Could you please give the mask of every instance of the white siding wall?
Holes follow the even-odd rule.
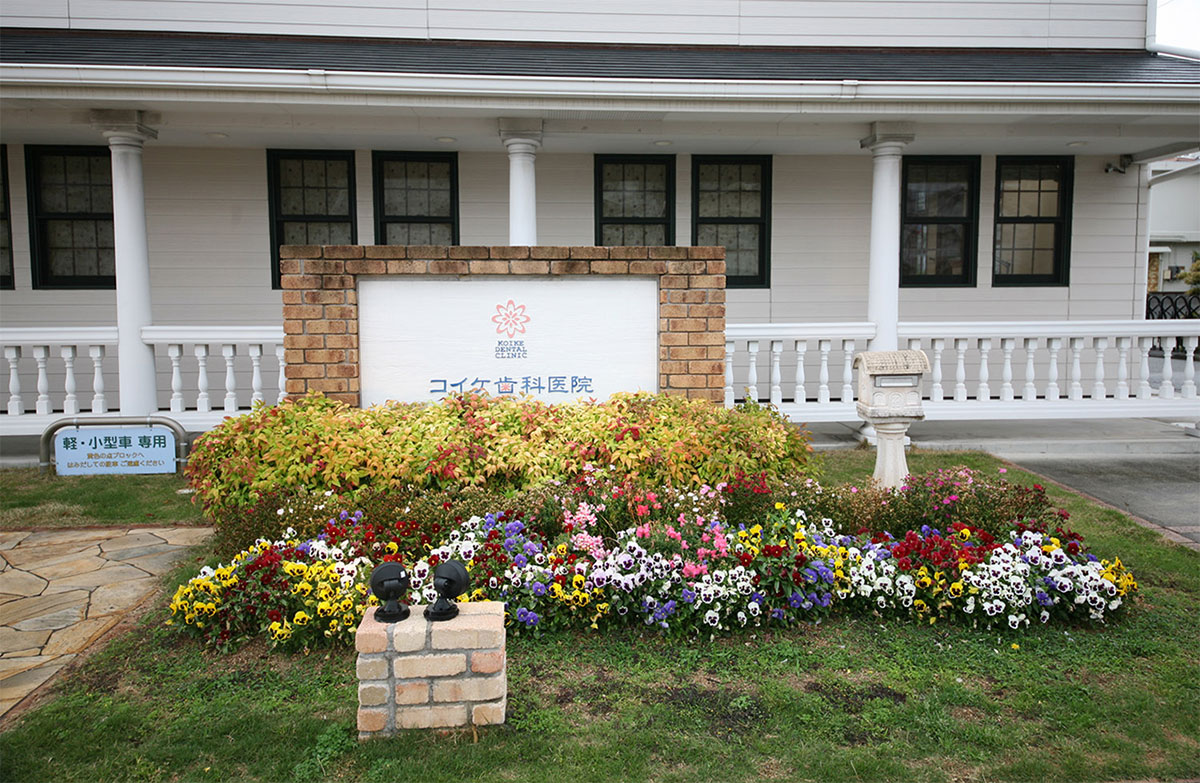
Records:
[[[281,295],[270,288],[265,152],[257,149],[148,148],[145,152],[147,214],[156,324],[278,324]],[[772,288],[730,290],[728,318],[732,322],[853,321],[865,319],[872,158],[865,156],[775,156],[773,164]],[[906,288],[901,291],[902,320],[1125,318],[1141,310],[1134,298],[1140,246],[1144,232],[1146,195],[1133,168],[1128,174],[1104,173],[1105,157],[1078,157],[1076,163],[1070,287],[991,288],[991,257],[995,157],[982,157],[978,284],[973,288]],[[16,290],[0,292],[4,326],[109,325],[115,321],[115,298],[111,291],[31,290],[23,149],[18,145],[8,145]],[[593,157],[586,154],[540,154],[536,161],[540,245],[589,245],[594,242]],[[507,244],[507,158],[504,152],[460,154],[461,243],[469,245]],[[374,243],[369,150],[357,151],[359,242]],[[690,243],[690,157],[677,156],[677,244]]]
[[[0,18],[6,26],[360,36],[486,40],[813,46],[927,46],[1144,48],[1146,0],[817,0],[662,0],[652,3],[618,0],[583,5],[555,0],[356,0],[333,4],[323,0],[71,0],[6,0]]]

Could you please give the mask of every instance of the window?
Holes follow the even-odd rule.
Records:
[[[113,221],[110,153],[106,147],[60,147],[26,146],[26,156],[33,282],[35,288],[115,288],[115,251]]]
[[[769,283],[769,246],[771,158],[767,156],[692,156],[693,244],[704,246],[725,246],[726,252],[727,287],[767,287]]]
[[[9,187],[7,165],[7,145],[0,145],[0,289],[14,289],[14,272],[9,201]]]
[[[272,252],[272,286],[280,288],[279,251],[280,245],[337,245],[354,244],[357,240],[353,151],[267,150],[268,178],[271,219],[270,236]]]
[[[993,285],[1067,285],[1069,281],[1070,210],[1072,198],[1073,157],[997,157],[996,214],[993,271]]]
[[[453,245],[459,242],[458,215],[457,159],[456,153],[424,153],[374,152],[374,184],[377,243],[389,245]]]
[[[976,156],[952,157],[906,156],[903,160],[903,194],[901,228],[901,286],[974,286],[975,279],[978,220],[980,159]]]
[[[669,155],[595,155],[596,244],[602,246],[668,246],[674,244],[675,174],[675,158]]]

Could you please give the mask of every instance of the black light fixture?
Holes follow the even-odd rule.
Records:
[[[465,565],[456,559],[439,564],[434,571],[434,586],[439,596],[436,602],[425,609],[424,616],[431,621],[444,621],[452,619],[458,615],[459,609],[452,599],[468,591],[470,582]]]
[[[386,562],[375,568],[370,577],[370,587],[374,595],[385,603],[376,609],[374,618],[381,623],[394,623],[409,618],[410,608],[399,600],[409,591],[411,581],[408,573],[400,563]]]

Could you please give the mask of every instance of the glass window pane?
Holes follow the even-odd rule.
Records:
[[[384,193],[384,212],[386,216],[402,216],[408,214],[406,193],[403,189],[397,188],[385,188]]]
[[[1033,252],[1032,273],[1044,275],[1049,275],[1054,273],[1054,254],[1052,250],[1036,250]]]
[[[280,159],[279,166],[280,185],[283,187],[301,187],[303,184],[303,161],[295,159]]]
[[[628,217],[645,217],[645,203],[644,194],[639,191],[634,192],[625,192],[624,216]]]
[[[93,221],[74,221],[72,228],[72,245],[77,248],[94,248],[97,246],[95,224]]]
[[[717,244],[717,235],[716,226],[711,224],[705,224],[699,226],[697,230],[697,244],[700,246],[713,246]]]
[[[330,160],[326,162],[326,183],[329,188],[340,188],[344,189],[348,187],[349,177],[349,169],[348,162],[343,160]]]
[[[741,201],[740,194],[723,190],[719,196],[719,204],[718,208],[720,217],[741,217]]]
[[[383,179],[385,188],[402,188],[406,186],[405,162],[401,161],[385,161],[383,168]]]
[[[655,218],[662,218],[666,217],[666,196],[665,192],[660,192],[653,191],[645,193],[645,198],[644,213],[646,217]]]
[[[90,160],[90,173],[89,180],[92,185],[111,185],[111,156],[107,154],[93,156]]]
[[[74,274],[74,252],[69,249],[52,248],[49,255],[50,267],[51,274],[57,276],[70,276]]]
[[[280,244],[287,245],[301,245],[308,244],[308,237],[306,224],[299,222],[285,222],[283,226],[283,234]]]
[[[410,161],[405,164],[405,168],[407,180],[407,186],[411,189],[426,189],[428,186],[428,163],[421,161]]]
[[[429,244],[440,245],[448,245],[452,244],[452,225],[448,223],[437,223],[433,224],[429,224],[430,231]]]
[[[742,193],[740,201],[740,209],[742,217],[757,217],[761,216],[761,195],[758,193]]]
[[[68,156],[64,159],[65,171],[65,179],[67,184],[90,184],[90,173],[91,161],[88,157],[72,156]]]
[[[645,187],[649,190],[666,192],[667,188],[666,176],[667,166],[660,164],[650,164],[645,167]]]
[[[648,246],[662,246],[666,244],[665,239],[665,226],[661,224],[644,225],[644,244]]]
[[[82,276],[95,276],[99,274],[99,260],[97,251],[93,248],[87,248],[74,250],[74,274]]]
[[[389,223],[386,227],[386,243],[392,245],[405,245],[412,244],[409,240],[409,224],[401,223]]]
[[[449,191],[435,190],[429,192],[429,212],[430,216],[445,217],[451,216],[451,197]]]
[[[716,192],[700,192],[697,206],[699,217],[720,217],[720,208],[719,194]]]
[[[306,188],[324,187],[326,182],[326,169],[325,162],[321,160],[311,160],[303,160],[303,183]]]
[[[602,216],[607,217],[618,217],[623,216],[623,206],[624,202],[623,195],[620,191],[604,191],[602,194]]]
[[[1040,195],[1040,202],[1038,214],[1044,217],[1058,217],[1058,194],[1055,192],[1042,192]]]
[[[332,215],[349,215],[349,192],[345,189],[332,189],[327,191],[327,214]]]
[[[641,191],[644,187],[644,166],[640,164],[626,164],[624,167],[624,178],[623,189],[628,192],[635,191]]]
[[[429,191],[422,189],[410,189],[407,194],[408,208],[408,215],[417,216],[425,216],[430,215],[429,206]]]
[[[98,252],[98,265],[99,275],[104,276],[111,276],[115,275],[115,251],[111,249],[100,249]]]
[[[602,228],[601,240],[603,245],[608,246],[619,246],[625,244],[624,237],[623,226],[616,224],[605,224]]]
[[[443,190],[449,192],[451,188],[450,163],[430,163],[428,166],[429,186],[434,189]]]
[[[697,188],[702,191],[714,191],[718,189],[719,183],[719,167],[711,164],[699,165]]]
[[[321,222],[306,223],[307,229],[307,241],[303,244],[322,245],[330,245],[328,224]]]
[[[304,191],[304,210],[303,214],[316,216],[325,214],[326,207],[325,190],[322,188],[306,188]]]
[[[96,231],[96,238],[97,246],[103,248],[115,248],[114,227],[112,220],[95,221]]]
[[[353,243],[352,237],[351,224],[347,223],[328,223],[329,237],[329,243],[336,245],[346,245]]]
[[[65,212],[67,208],[66,188],[59,184],[43,184],[40,190],[41,198],[41,206],[44,211],[51,212]]]
[[[54,155],[46,155],[41,157],[40,162],[40,181],[45,184],[63,184],[65,181],[65,165],[62,157]]]

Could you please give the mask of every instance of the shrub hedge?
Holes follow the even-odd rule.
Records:
[[[638,484],[687,486],[718,482],[739,473],[775,481],[814,473],[806,434],[769,408],[753,405],[727,409],[705,401],[642,393],[615,395],[607,402],[549,405],[529,398],[495,397],[474,393],[451,397],[438,404],[389,404],[360,410],[316,395],[256,409],[249,414],[228,420],[196,439],[186,472],[209,518],[221,526],[271,493],[327,493],[353,498],[366,488],[412,493],[480,485],[502,491],[521,490],[550,481],[572,480],[588,465],[608,466]]]

